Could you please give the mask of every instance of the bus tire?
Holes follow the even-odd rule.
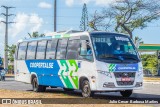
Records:
[[[74,91],[74,89],[64,88],[62,89],[65,91]]]
[[[34,92],[45,92],[46,88],[45,86],[38,85],[37,78],[35,78],[37,77],[33,78],[32,83],[32,87]]]
[[[82,83],[82,87],[81,88],[82,92],[82,96],[85,98],[87,98],[93,95],[95,93],[91,91],[89,81],[87,80],[83,80]]]
[[[120,91],[120,94],[124,97],[130,97],[133,92],[133,90],[123,90],[125,91]]]

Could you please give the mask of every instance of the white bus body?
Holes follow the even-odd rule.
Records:
[[[58,34],[58,33],[53,36],[32,39],[20,40],[17,45],[17,51],[15,59],[15,80],[27,83],[31,83],[33,86],[33,90],[37,92],[40,91],[45,91],[45,88],[49,86],[54,87],[61,87],[67,90],[72,89],[78,89],[82,90],[82,95],[87,98],[95,92],[106,91],[120,91],[123,97],[128,97],[132,94],[132,90],[137,89],[142,89],[143,81],[143,72],[142,63],[140,59],[137,51],[133,43],[129,37],[125,35],[121,34],[102,32],[77,32],[79,33],[62,34]],[[118,50],[114,49],[115,45],[119,45]],[[120,53],[114,53],[111,51],[119,51]]]

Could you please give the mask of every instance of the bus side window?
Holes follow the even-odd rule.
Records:
[[[25,60],[26,52],[27,46],[27,42],[22,42],[24,43],[20,43],[18,47],[19,47],[18,50],[17,55],[17,59],[20,60]]]
[[[44,40],[46,41],[39,41],[38,44],[37,48],[36,59],[44,59],[45,57],[46,43],[48,41]]]
[[[56,59],[66,59],[66,51],[67,53],[66,49],[67,51],[67,46],[68,38],[62,38],[64,39],[60,39],[58,43],[57,52]]]
[[[56,49],[58,40],[56,39],[52,39],[54,40],[49,40],[47,44],[46,55],[46,59],[55,59],[56,53]]]
[[[67,59],[78,59],[80,46],[80,40],[76,39],[74,40],[69,40],[68,44],[67,53]]]
[[[36,54],[35,56],[36,53],[37,41],[33,41],[35,42],[29,42],[28,44],[27,55],[27,59],[35,59]]]
[[[80,54],[80,59],[85,59],[91,61],[93,61],[93,54],[92,49],[90,45],[88,40],[81,40]]]

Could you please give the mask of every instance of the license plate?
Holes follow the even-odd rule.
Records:
[[[127,77],[128,78],[121,78],[121,81],[131,81],[131,79]]]

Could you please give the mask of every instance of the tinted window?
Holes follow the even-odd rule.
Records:
[[[65,39],[60,39],[58,43],[57,54],[56,58],[59,59],[65,59],[66,53],[67,43],[68,39],[64,38]]]
[[[19,44],[18,55],[18,60],[24,60],[26,55],[27,42],[23,42],[25,43],[21,43]]]
[[[47,46],[46,55],[46,59],[55,59],[56,52],[57,42],[59,40],[55,39],[55,40],[50,41],[52,40],[48,41]]]
[[[78,59],[79,49],[80,51],[79,47],[80,49],[80,40],[70,40],[68,43],[67,55],[67,59]]]
[[[35,59],[35,55],[36,51],[37,42],[32,42],[28,43],[27,55],[27,59]]]
[[[138,53],[131,39],[127,36],[120,34],[112,34],[104,33],[100,34],[102,33],[97,34],[99,33],[91,35],[93,46],[95,53],[96,58],[99,60],[105,60],[105,61],[114,63],[117,62],[123,62],[121,61],[125,62],[126,61],[127,63],[131,61],[140,61],[139,58]]]
[[[93,61],[93,54],[92,49],[90,45],[89,40],[81,40],[81,44],[80,53],[80,59],[85,59],[86,60]]]
[[[44,59],[45,57],[45,53],[46,45],[46,41],[39,41],[38,44],[37,50],[36,59]]]

